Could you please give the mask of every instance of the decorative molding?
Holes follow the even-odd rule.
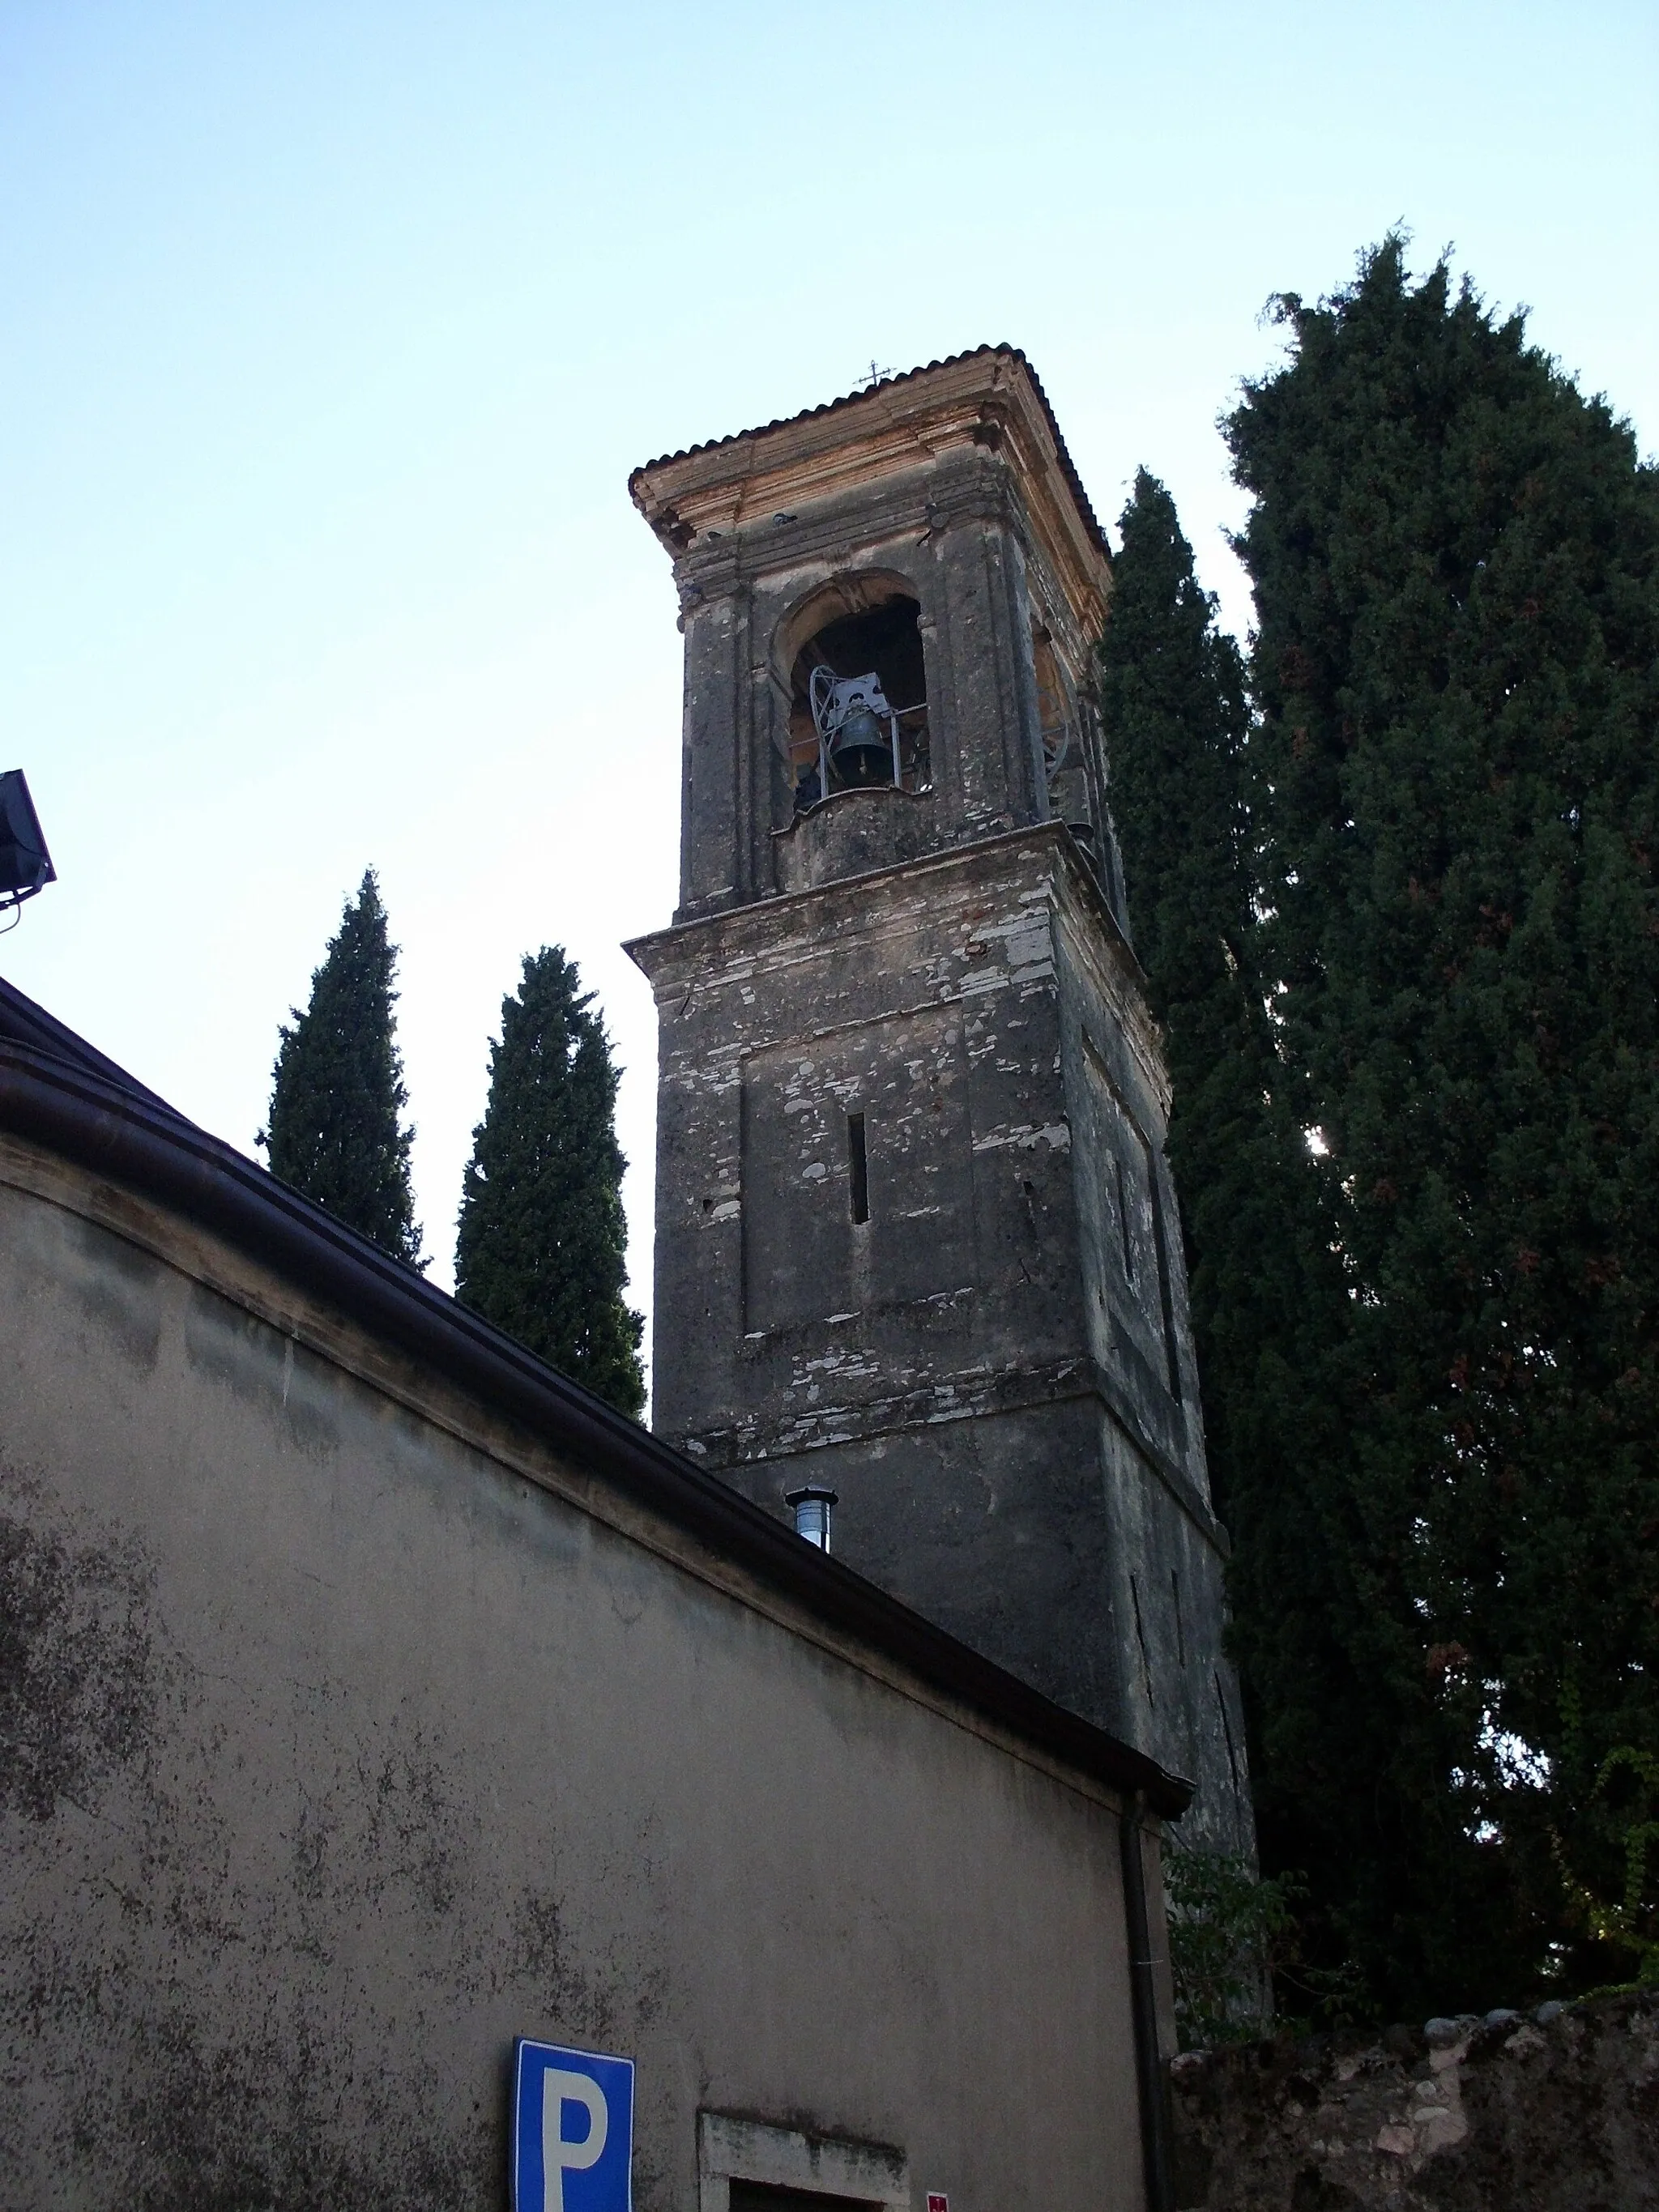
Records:
[[[726,556],[737,536],[790,528],[805,509],[908,477],[937,474],[942,464],[967,461],[989,483],[1011,482],[1035,543],[1066,600],[1078,634],[1091,639],[1101,632],[1109,587],[1109,561],[1037,381],[1022,354],[997,347],[936,365],[811,413],[643,466],[629,480],[635,501],[683,572],[687,555],[714,540]]]

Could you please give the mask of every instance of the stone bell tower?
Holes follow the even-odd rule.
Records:
[[[1164,1153],[1168,1083],[1130,942],[1086,670],[1110,590],[1109,556],[1036,378],[1018,351],[990,347],[636,471],[631,493],[675,562],[685,643],[681,898],[673,925],[629,948],[653,985],[661,1024],[653,1376],[657,1430],[780,1515],[787,1492],[812,1483],[837,1492],[834,1548],[849,1564],[1061,1703],[1137,1744],[1199,1785],[1186,1830],[1248,1850],[1253,1840],[1237,1691],[1222,1646],[1224,1536],[1210,1505],[1176,1200]]]

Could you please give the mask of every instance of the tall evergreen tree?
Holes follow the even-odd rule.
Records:
[[[1355,1613],[1346,1553],[1321,1515],[1320,1480],[1343,1450],[1344,1421],[1319,1388],[1325,1347],[1345,1327],[1346,1286],[1328,1244],[1316,1167],[1302,1133],[1295,1091],[1279,1057],[1261,970],[1249,721],[1242,658],[1200,585],[1169,491],[1142,470],[1125,512],[1097,680],[1136,951],[1147,972],[1149,1000],[1164,1027],[1173,1100],[1167,1145],[1181,1197],[1210,1464],[1218,1507],[1235,1538],[1230,1585],[1268,1868],[1300,1873],[1310,1853],[1305,1819],[1281,1839],[1273,1819],[1287,1716],[1261,1637],[1288,1636],[1325,1691],[1351,1668],[1327,1621]],[[1312,1951],[1344,1954],[1316,1929]]]
[[[1261,1448],[1268,1465],[1282,1465],[1285,1440],[1268,1409],[1285,1395],[1289,1376],[1267,1389],[1260,1364],[1292,1343],[1308,1322],[1307,1304],[1337,1287],[1317,1230],[1316,1191],[1299,1128],[1284,1096],[1257,960],[1245,672],[1237,643],[1218,626],[1214,599],[1200,586],[1170,494],[1143,469],[1121,519],[1121,543],[1096,675],[1136,950],[1147,972],[1151,1005],[1164,1026],[1174,1098],[1168,1145],[1182,1200],[1208,1435],[1223,1505],[1237,1462]],[[1290,1433],[1304,1435],[1310,1410],[1299,1405]]]
[[[309,1005],[281,1029],[267,1127],[259,1135],[273,1175],[324,1206],[395,1257],[420,1266],[421,1234],[414,1221],[409,1159],[413,1131],[399,1121],[407,1102],[394,1026],[396,948],[390,944],[375,873],[369,869],[313,977]]]
[[[1170,1040],[1170,1065],[1186,1078],[1176,1092],[1204,1078],[1220,1051],[1219,1039],[1194,1034],[1199,1009],[1230,1038],[1242,1019],[1241,957],[1251,925],[1243,758],[1249,728],[1243,665],[1236,642],[1216,625],[1214,599],[1200,588],[1170,492],[1142,468],[1121,516],[1108,624],[1100,648],[1096,694],[1109,737],[1114,813],[1134,896],[1131,915],[1138,951],[1147,970],[1153,1006],[1162,1020],[1177,1006],[1184,1018]]]
[[[1254,966],[1275,998],[1279,1092],[1316,1138],[1323,1238],[1345,1278],[1340,1315],[1302,1350],[1301,1402],[1339,1414],[1341,1429],[1293,1490],[1309,1530],[1286,1522],[1259,1467],[1231,1501],[1252,1567],[1237,1592],[1269,1856],[1306,1868],[1335,1939],[1358,1954],[1382,2005],[1456,2007],[1516,1993],[1551,1954],[1569,1977],[1607,1978],[1622,1966],[1582,1910],[1582,1888],[1618,1894],[1633,1811],[1619,1802],[1659,1745],[1659,480],[1621,424],[1439,266],[1413,286],[1393,238],[1328,302],[1281,301],[1289,361],[1247,390],[1226,427],[1237,478],[1255,500],[1239,547],[1257,595],[1249,783],[1264,917]],[[1311,1536],[1329,1587],[1311,1611],[1296,1549]]]
[[[501,1039],[490,1044],[490,1094],[464,1181],[456,1258],[458,1297],[542,1358],[631,1416],[641,1413],[645,1393],[638,1349],[643,1324],[624,1299],[626,1230],[620,1192],[625,1162],[613,1132],[617,1078],[603,1024],[562,949],[551,947],[526,957],[520,992],[503,1001]]]

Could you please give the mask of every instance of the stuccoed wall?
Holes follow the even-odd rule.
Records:
[[[903,2148],[916,2181],[964,2206],[1138,2207],[1142,2190],[1115,1804],[812,1621],[625,1499],[176,1218],[9,1137],[0,1146],[0,2204],[167,2212],[497,2207],[505,2202],[504,2075],[514,2035],[529,2033],[637,2059],[639,2212],[693,2212],[700,2107]]]
[[[1545,2009],[1536,2018],[1494,2013],[1487,2020],[1430,2022],[1428,2033],[1401,2027],[1369,2048],[1278,2042],[1178,2058],[1171,2069],[1180,2212],[1648,2212],[1659,2204],[1659,1992]]]

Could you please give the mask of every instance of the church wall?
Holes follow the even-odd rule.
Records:
[[[775,1509],[782,1488],[797,1481],[826,1482],[838,1492],[835,1528],[839,1549],[863,1573],[951,1632],[984,1650],[1046,1694],[1092,1717],[1124,1716],[1137,1745],[1149,1739],[1115,1660],[1121,1644],[1112,1617],[1116,1573],[1103,1503],[1098,1407],[1090,1394],[1060,1401],[866,1436],[853,1443],[823,1445],[805,1460],[743,1462],[727,1472],[746,1495]]]
[[[1115,1710],[1119,1732],[1155,1758],[1189,1765],[1200,1784],[1176,1832],[1179,1844],[1239,1852],[1253,1851],[1255,1833],[1243,1727],[1236,1679],[1225,1656],[1224,1567],[1217,1545],[1184,1493],[1178,1493],[1120,1421],[1103,1410],[1098,1424],[1107,1533],[1103,1548],[1109,1567],[1109,1612],[1123,1654],[1122,1702]]]
[[[700,2107],[899,2148],[916,2190],[947,2191],[958,2211],[1139,2206],[1142,2198],[1115,1801],[768,1590],[609,1484],[166,1208],[9,1136],[0,1146],[0,1553],[7,1661],[0,1784],[0,2202],[33,2207],[489,2207],[504,2203],[505,2067],[517,2033],[629,2054],[637,2060],[639,2212],[692,2212]]]

